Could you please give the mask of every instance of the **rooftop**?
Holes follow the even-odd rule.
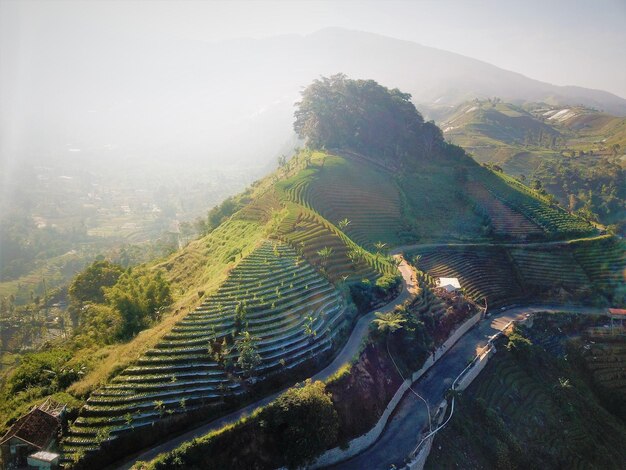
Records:
[[[444,288],[445,289],[450,292],[454,290],[461,289],[460,283],[458,279],[459,278],[452,278],[442,277],[438,279],[438,287]]]

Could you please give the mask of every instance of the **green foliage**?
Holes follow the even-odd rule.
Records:
[[[403,325],[406,321],[402,314],[395,312],[390,312],[384,313],[376,312],[375,314],[375,318],[372,323],[376,324],[379,331],[384,332],[392,333],[403,327]]]
[[[532,342],[527,338],[521,334],[518,327],[514,327],[513,332],[508,335],[508,342],[506,346],[507,350],[510,351],[523,360],[527,359],[532,353]]]
[[[220,204],[212,208],[209,212],[206,219],[198,219],[196,222],[196,228],[203,237],[214,230],[237,211],[243,207],[243,203],[239,198],[229,197]]]
[[[105,260],[101,261],[96,261],[89,266],[75,277],[71,283],[69,289],[70,300],[75,304],[80,304],[88,302],[97,303],[105,303],[104,289],[114,286],[123,272],[122,267]]]
[[[109,305],[121,313],[122,321],[121,334],[123,338],[130,338],[149,325],[158,318],[163,308],[172,302],[169,285],[160,271],[152,271],[145,269],[129,269],[121,275],[117,283],[112,287],[105,290],[105,297]]]
[[[118,340],[124,336],[124,321],[121,312],[109,305],[99,304],[88,304],[81,308],[80,317],[80,323],[78,329],[79,334],[89,337],[97,344],[110,344]]]
[[[235,347],[239,355],[237,359],[237,364],[241,370],[248,374],[252,374],[254,370],[261,362],[261,357],[258,352],[258,346],[259,338],[252,336],[249,331],[245,331],[240,335],[239,335],[235,343]]]
[[[401,277],[396,274],[385,274],[377,279],[375,284],[377,288],[384,292],[387,292],[397,288],[401,282]]]
[[[297,468],[309,463],[324,450],[336,443],[339,425],[338,418],[330,396],[325,389],[325,385],[319,381],[312,383],[308,381],[301,387],[293,387],[268,405],[259,416],[265,423],[266,432],[271,434],[277,442],[277,447],[282,450],[286,465],[290,468]]]
[[[84,367],[78,366],[71,367],[67,363],[72,356],[71,351],[58,349],[49,351],[28,354],[23,357],[21,363],[13,372],[10,376],[7,384],[9,392],[13,394],[32,388],[40,387],[46,389],[50,394],[67,388],[70,384],[79,379],[84,372]]]
[[[412,156],[430,157],[443,146],[443,138],[440,130],[433,123],[425,122],[412,103],[410,94],[403,93],[397,89],[390,90],[371,80],[350,80],[344,75],[338,74],[328,78],[324,77],[315,81],[304,90],[295,115],[294,129],[301,138],[306,138],[310,148],[343,148],[350,149],[381,160],[386,164],[394,166],[403,166]]]

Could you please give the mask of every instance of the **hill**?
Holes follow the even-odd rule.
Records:
[[[405,94],[371,82],[336,76],[314,82],[317,91],[349,90],[339,112],[334,112],[335,99],[317,105],[318,94],[313,94],[300,128],[303,137],[334,151],[305,148],[289,159],[282,159],[278,170],[211,210],[204,224],[204,235],[167,258],[146,264],[142,272],[155,273],[173,300],[170,307],[148,312],[154,320],[145,329],[121,344],[119,337],[103,337],[112,320],[88,317],[91,305],[75,305],[78,324],[75,334],[62,343],[49,345],[51,354],[30,362],[39,368],[19,368],[2,389],[2,422],[8,424],[33,404],[50,395],[69,394],[83,403],[63,440],[65,462],[103,464],[182,429],[194,421],[215,418],[323,368],[342,345],[359,313],[368,312],[398,295],[399,282],[396,261],[387,255],[389,250],[416,243],[466,242],[483,243],[559,240],[595,234],[593,226],[553,204],[549,198],[511,178],[477,164],[458,147],[445,142],[436,125],[425,122]],[[382,133],[375,148],[363,149],[363,141],[355,137],[378,126],[370,107],[382,103],[387,108],[379,116],[395,115],[399,107],[406,131],[399,141],[393,132]],[[424,299],[423,308],[450,327],[454,322],[444,305],[434,306]],[[116,285],[96,289],[107,301]],[[108,304],[95,309],[113,315],[119,306]],[[399,123],[385,119],[384,125],[398,133]],[[53,379],[45,372],[54,368],[62,379]],[[592,257],[586,260],[593,269],[601,269]],[[480,286],[471,294],[480,299]],[[152,288],[143,285],[143,295]],[[130,279],[130,271],[119,278]]]
[[[623,389],[624,336],[599,338],[589,335],[585,322],[560,315],[554,319],[539,316],[530,330],[519,329],[498,345],[498,351],[471,386],[461,395],[450,423],[437,435],[425,468],[455,468],[462,462],[463,468],[621,468],[625,457],[626,427],[616,405],[622,398],[610,403],[603,394],[597,394],[597,387],[612,391],[618,397],[616,390]]]
[[[486,101],[475,100],[462,105],[444,119],[442,126],[446,138],[468,150],[479,162],[497,165],[509,174],[533,184],[536,189],[545,190],[554,195],[563,207],[578,211],[586,217],[595,218],[606,224],[619,224],[623,222],[626,211],[626,166],[623,153],[626,143],[626,119],[581,106],[555,106],[542,103],[526,103],[522,106],[491,99]]]
[[[351,76],[367,77],[412,94],[415,104],[438,106],[429,116],[436,119],[438,109],[447,110],[467,100],[497,96],[515,103],[544,102],[556,105],[580,104],[620,116],[626,115],[626,100],[607,92],[576,87],[550,85],[472,58],[406,41],[364,32],[330,28],[307,35],[289,35],[258,39],[238,39],[214,43],[189,40],[167,41],[162,38],[126,38],[117,35],[77,48],[73,36],[60,36],[32,44],[24,39],[23,48],[33,54],[27,70],[34,81],[27,96],[7,96],[6,109],[16,110],[13,119],[21,122],[34,113],[39,119],[27,128],[23,141],[28,142],[29,153],[68,155],[66,129],[73,129],[71,145],[102,160],[126,163],[128,153],[144,165],[155,158],[173,161],[171,148],[176,148],[176,164],[185,155],[185,163],[192,165],[203,159],[223,163],[223,155],[229,155],[231,161],[251,165],[274,160],[277,149],[289,141],[293,107],[301,86],[322,75],[331,75],[341,71]],[[76,68],[70,76],[62,69],[49,68],[50,61],[74,64]],[[86,113],[85,96],[96,97],[91,105],[96,113]],[[14,79],[7,71],[7,84]],[[39,108],[42,102],[47,103],[44,111]],[[119,86],[110,87],[112,78]],[[119,103],[112,109],[108,106],[112,102]],[[59,93],[49,94],[55,88]]]

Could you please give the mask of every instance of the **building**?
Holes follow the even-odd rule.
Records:
[[[450,278],[442,277],[438,279],[437,287],[445,289],[448,293],[455,292],[461,290],[461,286],[459,282],[458,278]]]
[[[38,451],[28,456],[27,458],[28,468],[34,468],[44,470],[54,469],[58,467],[60,455],[56,453],[44,451]]]
[[[0,451],[4,468],[23,468],[27,467],[48,468],[56,468],[58,461],[58,454],[54,453],[57,445],[58,439],[65,413],[65,407],[49,400],[43,404],[34,408],[27,414],[17,420],[0,440]]]

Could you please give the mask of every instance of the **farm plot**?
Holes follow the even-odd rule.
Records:
[[[540,235],[544,233],[543,230],[520,213],[513,210],[505,204],[491,195],[487,189],[480,183],[475,181],[469,181],[467,185],[468,194],[487,214],[490,220],[496,235],[525,239],[530,235]]]
[[[567,247],[550,247],[553,249],[545,249],[524,247],[510,249],[511,255],[523,279],[524,284],[531,286],[576,288],[577,290],[590,288],[590,281],[585,272]]]
[[[398,231],[402,229],[403,223],[399,191],[390,176],[365,163],[356,163],[340,157],[327,156],[323,167],[314,172],[305,173],[305,177],[285,182],[284,190],[290,200],[318,212],[333,224],[338,225],[340,221],[347,219],[348,223],[343,230],[352,240],[364,247],[373,248],[375,243],[380,242],[391,244],[399,242]]]
[[[559,237],[590,234],[595,231],[590,224],[581,218],[572,215],[560,207],[551,205],[547,199],[509,176],[484,170],[477,177],[485,186],[491,194],[512,209],[522,214],[531,221],[543,228],[550,236]]]
[[[339,230],[330,223],[311,211],[295,204],[288,205],[289,213],[282,221],[277,232],[278,237],[292,245],[312,264],[322,269],[332,281],[346,280],[351,281],[366,278],[373,280],[381,274],[394,272],[394,268],[384,256],[375,256],[358,246]]]
[[[176,324],[169,334],[131,366],[126,369],[110,383],[92,394],[63,442],[63,453],[68,455],[97,449],[100,444],[132,429],[147,426],[172,414],[187,412],[196,408],[221,405],[226,397],[244,393],[245,378],[252,375],[261,380],[271,373],[289,370],[308,359],[331,349],[336,335],[345,323],[343,301],[338,291],[291,247],[278,241],[265,241],[236,267],[216,293],[207,298],[201,306]]]
[[[626,241],[614,237],[609,238],[580,242],[572,245],[574,258],[578,261],[585,271],[592,282],[599,288],[605,292],[611,293],[616,289],[620,287],[623,289],[626,282]]]
[[[459,248],[451,247],[447,248],[425,248],[409,253],[409,259],[414,261],[416,267],[434,277],[456,277],[468,296],[475,301],[483,303],[485,298],[489,306],[494,306],[522,297],[522,289],[518,282],[507,255],[503,249],[495,248],[486,248],[482,249],[477,247]]]

